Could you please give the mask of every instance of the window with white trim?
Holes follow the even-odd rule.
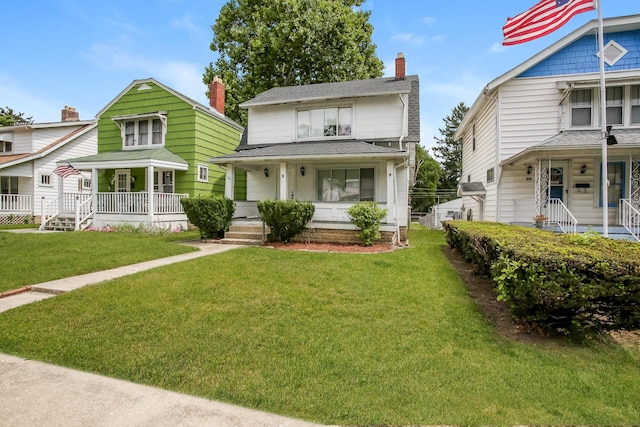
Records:
[[[632,125],[636,125],[640,124],[640,85],[631,86],[631,123]]]
[[[154,192],[159,193],[174,193],[174,178],[173,171],[154,171]]]
[[[52,176],[49,174],[41,174],[40,177],[40,185],[43,186],[52,186]]]
[[[79,189],[82,190],[91,190],[91,183],[92,183],[91,179],[84,178],[80,178],[79,181]]]
[[[0,194],[18,194],[18,176],[2,176],[0,179]]]
[[[333,107],[331,108],[322,108],[298,110],[296,123],[297,129],[297,138],[302,139],[334,137],[350,137],[352,134],[352,107]]]
[[[374,186],[374,168],[363,168],[361,169],[319,169],[317,173],[317,200],[322,201],[373,201],[375,193]]]
[[[623,115],[624,93],[624,88],[620,86],[621,87],[606,87],[606,109],[607,125],[623,125]]]
[[[591,126],[592,120],[592,89],[575,89],[571,95],[571,121],[572,127],[580,127]]]
[[[0,141],[0,153],[5,153],[12,152],[12,142],[10,141]]]
[[[486,173],[487,183],[491,183],[494,181],[495,177],[495,169],[493,168],[489,169],[488,169]]]
[[[198,181],[201,182],[208,182],[208,165],[198,164]]]
[[[124,122],[122,126],[123,138],[123,148],[127,149],[136,148],[144,148],[164,145],[165,130],[165,126],[160,118],[143,118],[136,120],[128,120]]]

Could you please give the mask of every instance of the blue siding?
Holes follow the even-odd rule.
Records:
[[[599,58],[595,55],[599,49],[595,34],[583,37],[519,75],[518,78],[551,76],[599,72]],[[636,69],[640,68],[640,31],[629,31],[617,33],[605,34],[604,41],[605,46],[612,38],[629,52],[611,68],[605,62],[605,71],[614,71]]]

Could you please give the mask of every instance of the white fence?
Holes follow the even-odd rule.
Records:
[[[3,194],[0,197],[0,212],[8,212],[10,213],[14,212],[16,213],[23,212],[32,213],[33,202],[32,204],[33,197],[29,195]]]
[[[95,213],[118,214],[124,213],[131,214],[149,214],[148,192],[130,193],[121,192],[123,193],[98,193]],[[153,206],[153,214],[182,214],[185,213],[179,200],[189,195],[185,194],[164,193],[154,193]]]

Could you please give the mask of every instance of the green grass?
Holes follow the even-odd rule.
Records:
[[[21,229],[30,228],[37,228],[40,226],[37,224],[0,224],[0,231],[3,230]]]
[[[192,248],[176,244],[172,240],[197,238],[197,233],[189,232],[155,236],[125,233],[75,232],[61,233],[18,233],[0,232],[0,292],[51,280],[108,269],[154,259],[192,251]]]
[[[442,233],[412,229],[410,238],[413,248],[382,254],[311,253],[252,248],[236,250],[148,271],[90,287],[0,314],[0,351],[155,386],[327,424],[371,425],[448,424],[640,425],[640,365],[636,355],[618,346],[602,343],[579,346],[568,344],[532,345],[513,342],[499,337],[467,295],[465,287],[444,256]]]

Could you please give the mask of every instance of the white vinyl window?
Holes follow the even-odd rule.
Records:
[[[49,174],[43,174],[41,175],[40,176],[40,185],[43,186],[52,186],[52,176]]]
[[[123,137],[123,146],[125,149],[129,148],[143,148],[147,147],[160,146],[164,145],[164,139],[166,130],[161,119],[157,118],[144,118],[142,119],[125,121],[122,127]]]
[[[18,194],[18,176],[2,176],[0,179],[0,194]]]
[[[208,182],[208,166],[206,165],[199,164],[198,167],[198,181],[203,182]]]
[[[351,107],[335,107],[331,108],[325,108],[297,110],[297,138],[300,139],[334,137],[348,137],[352,135],[352,111]]]
[[[582,127],[591,126],[592,120],[592,89],[577,89],[572,92],[571,97],[571,121],[572,127]]]
[[[607,125],[623,125],[623,115],[624,93],[623,87],[608,87],[606,90],[606,105]]]
[[[7,153],[12,151],[12,142],[10,141],[0,141],[0,153]]]
[[[634,125],[640,124],[640,84],[635,86],[631,86],[631,124]]]
[[[81,190],[91,190],[91,186],[92,182],[91,179],[83,178],[82,177],[79,181],[80,186],[79,184]]]
[[[334,169],[318,170],[317,181],[317,200],[322,201],[373,201],[375,192],[374,189],[374,168],[364,168],[362,169]]]
[[[174,178],[173,171],[154,171],[154,192],[159,193],[174,193]]]

